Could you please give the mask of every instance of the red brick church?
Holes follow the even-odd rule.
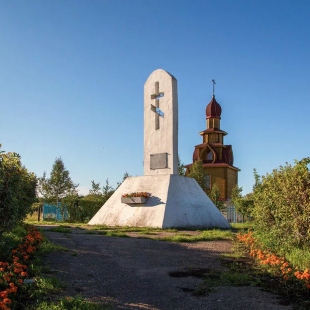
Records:
[[[202,160],[203,166],[206,176],[209,189],[211,189],[214,184],[216,184],[220,191],[220,199],[225,201],[231,197],[232,190],[238,183],[238,173],[239,169],[234,166],[234,160],[232,146],[230,145],[224,145],[224,138],[227,134],[226,132],[220,129],[220,123],[222,110],[220,104],[216,101],[213,90],[213,96],[206,108],[206,130],[202,131],[199,133],[202,137],[202,143],[196,146],[193,155],[193,163],[198,160]],[[188,173],[192,164],[186,166]]]

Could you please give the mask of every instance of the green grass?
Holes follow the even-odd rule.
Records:
[[[163,229],[147,227],[112,227],[104,225],[93,226],[83,225],[77,227],[84,230],[86,234],[99,234],[111,237],[130,237],[129,233],[138,233],[143,238],[148,238],[150,236],[149,238],[164,241],[171,242],[197,242],[202,241],[225,240],[229,240],[233,239],[233,232],[230,230],[213,229],[207,230],[196,230],[192,228],[185,228],[179,229],[173,228],[167,229]],[[76,226],[65,225],[62,225],[52,228],[49,230],[55,232],[68,233],[72,232],[71,228],[76,228]],[[162,233],[169,233],[169,236],[162,237],[158,236],[156,239],[156,235],[158,235]],[[245,228],[245,225],[241,226]]]
[[[164,229],[136,227],[117,227],[97,226],[86,232],[88,234],[99,234],[107,236],[115,237],[130,237],[125,233],[132,232],[136,232],[141,235],[145,236],[146,239],[148,235],[155,236],[160,233],[165,232],[171,233],[171,236],[162,237],[158,236],[157,238],[151,237],[149,238],[153,239],[170,242],[196,242],[201,241],[224,240],[232,240],[234,234],[229,230],[222,230],[218,229],[206,230],[203,231],[197,230],[198,234],[196,235],[189,233],[184,232],[184,228],[181,233],[176,229]],[[189,232],[194,231],[190,229]],[[96,233],[94,230],[96,227]]]
[[[309,269],[310,269],[310,249],[308,248],[301,249],[297,248],[293,248],[285,253],[285,256],[288,261],[294,266],[297,267],[302,270]]]
[[[62,226],[57,226],[50,229],[49,230],[49,231],[54,232],[64,233],[68,234],[66,233],[71,233],[71,227],[69,226],[64,226],[60,225]]]
[[[184,234],[179,234],[171,236],[157,238],[157,240],[167,241],[172,242],[193,242],[204,241],[225,240],[232,240],[233,236],[231,231],[227,230],[223,230],[216,229],[212,230],[206,230],[197,235]]]
[[[142,230],[138,232],[139,234],[144,235],[158,235],[158,232],[156,231],[151,231],[148,229],[144,230]]]
[[[58,278],[51,276],[41,276],[36,278],[35,284],[35,288],[33,290],[33,295],[30,297],[35,297],[37,298],[43,296],[43,295],[54,294],[66,288],[64,284],[60,282]]]
[[[209,272],[204,275],[203,281],[193,292],[194,295],[199,296],[208,294],[210,292],[215,291],[217,287],[241,286],[251,286],[256,285],[257,280],[248,273],[241,272],[236,270],[230,270],[220,272],[220,271],[213,270]]]
[[[128,237],[130,237],[121,231],[113,230],[115,231],[108,230],[110,231],[101,231],[97,233],[99,234],[111,237],[122,237],[124,238]]]
[[[43,243],[40,244],[39,251],[40,254],[45,254],[54,251],[67,251],[68,249],[62,246],[57,245],[51,242],[47,239],[44,239]]]
[[[253,228],[254,227],[254,223],[252,222],[246,222],[242,223],[230,223],[231,226],[233,230],[241,231],[245,231]]]
[[[108,305],[102,305],[87,301],[80,296],[77,296],[73,298],[64,298],[57,302],[48,302],[44,301],[37,305],[35,309],[38,310],[107,310],[112,308]]]

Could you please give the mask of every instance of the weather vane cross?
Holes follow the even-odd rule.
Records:
[[[215,95],[214,96],[215,89],[215,83],[216,85],[215,79],[212,79],[213,87],[213,98]]]

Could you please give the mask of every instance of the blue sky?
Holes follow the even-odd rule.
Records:
[[[91,186],[91,179],[104,185],[107,177],[112,185],[121,180],[126,171],[132,175],[143,175],[143,85],[152,71],[161,68],[173,74],[178,79],[179,111],[179,152],[182,162],[190,164],[195,145],[202,143],[199,132],[205,129],[205,108],[212,96],[212,79],[216,80],[215,97],[222,107],[221,129],[229,133],[223,142],[233,145],[235,164],[240,169],[239,182],[245,193],[252,191],[254,167],[261,176],[284,164],[310,155],[309,133],[310,129],[310,4],[309,0],[217,0],[157,0],[124,0],[8,1],[2,0],[0,4],[0,140],[3,150],[19,152],[24,165],[40,177],[45,170],[49,174],[56,158],[61,156],[72,178],[84,191]]]

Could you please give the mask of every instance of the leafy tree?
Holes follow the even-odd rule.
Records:
[[[194,162],[190,168],[190,169],[187,176],[195,179],[202,189],[206,192],[208,189],[208,184],[206,176],[204,172],[204,170],[202,160],[198,160]]]
[[[295,166],[287,164],[278,168],[273,170],[272,173],[262,177],[261,182],[255,187],[254,194],[254,205],[253,214],[257,231],[269,242],[269,246],[273,246],[283,250],[287,250],[291,247],[299,247],[301,248],[310,246],[310,173],[308,167],[310,162],[310,158],[304,158],[303,160],[295,162]]]
[[[69,172],[65,167],[63,162],[61,158],[56,158],[54,163],[50,174],[50,178],[46,178],[46,173],[44,172],[43,176],[39,181],[39,191],[43,196],[45,200],[51,203],[55,203],[57,207],[61,201],[66,197],[78,195],[76,189],[78,186],[78,184],[74,184],[70,177]],[[64,213],[63,205],[60,205],[62,209],[63,213]]]
[[[182,176],[186,176],[185,175],[186,170],[184,165],[181,161],[179,154],[178,157],[178,174]]]
[[[243,217],[247,219],[251,219],[251,214],[254,206],[254,202],[253,193],[250,193],[244,196],[242,196],[242,187],[238,187],[237,185],[232,189],[232,194],[231,203],[236,207],[236,211],[242,215],[243,215]]]
[[[32,203],[36,200],[36,187],[37,179],[35,175],[27,170],[21,163],[21,157],[16,153],[12,152],[6,153],[0,150],[0,234],[13,228],[19,223],[25,219],[26,215],[30,212]],[[1,150],[1,143],[0,148]]]
[[[220,199],[220,191],[217,185],[215,184],[214,184],[208,196],[218,209],[222,210],[225,206],[223,200]]]

